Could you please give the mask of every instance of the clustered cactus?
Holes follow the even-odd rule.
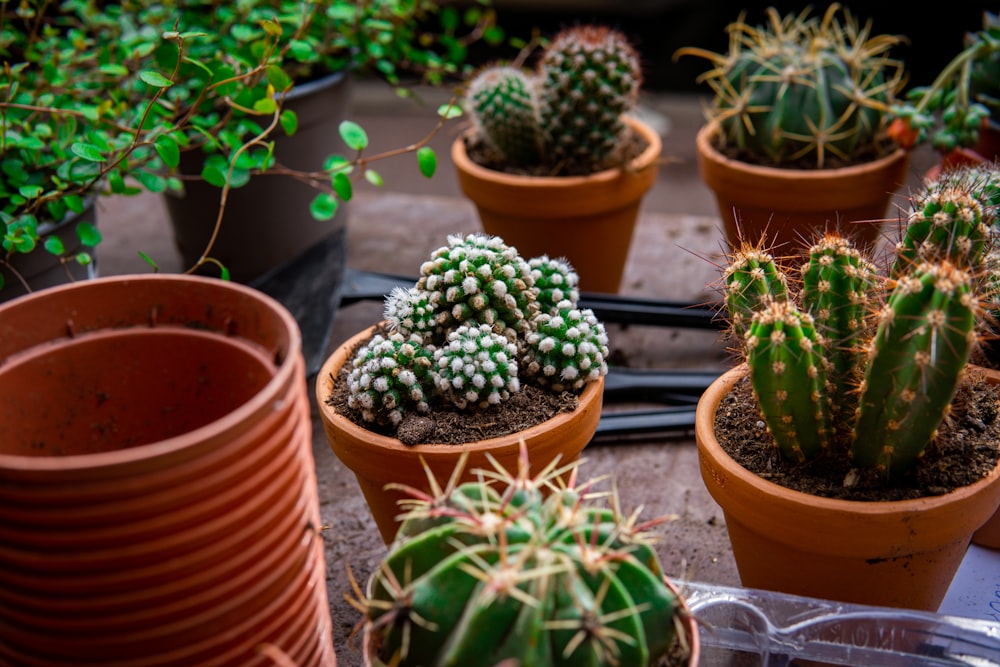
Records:
[[[354,603],[363,614],[381,665],[462,665],[468,667],[504,665],[657,665],[683,634],[676,629],[686,612],[680,599],[667,583],[649,531],[668,517],[639,523],[639,511],[626,515],[620,510],[616,494],[595,493],[596,480],[576,484],[578,462],[563,470],[554,470],[555,462],[535,477],[529,477],[527,451],[522,445],[518,475],[514,476],[495,463],[496,470],[477,470],[478,481],[442,489],[434,482],[431,495],[409,488],[408,511],[387,555],[369,580],[366,596],[356,586]],[[556,484],[559,474],[569,472],[567,484]]]
[[[845,451],[856,468],[876,468],[892,479],[906,474],[930,444],[949,409],[986,318],[979,299],[992,296],[987,248],[992,247],[992,227],[997,215],[995,171],[991,175],[976,168],[962,168],[926,184],[926,190],[914,195],[896,255],[885,277],[845,238],[829,232],[814,245],[800,268],[799,290],[790,290],[790,277],[770,254],[758,247],[735,248],[723,276],[729,318],[747,361],[751,384],[767,428],[783,456],[794,463]]]
[[[581,392],[585,385],[607,373],[607,331],[591,310],[579,307],[578,276],[566,260],[543,256],[526,260],[500,238],[483,234],[449,235],[447,245],[436,249],[422,266],[415,286],[395,288],[385,299],[386,332],[376,334],[356,352],[348,372],[349,405],[365,422],[397,428],[409,414],[428,415],[436,405],[446,404],[461,410],[489,409],[519,392],[524,381],[554,392]]]
[[[586,25],[565,29],[553,38],[543,51],[535,73],[507,64],[485,66],[470,81],[466,95],[466,107],[479,134],[489,147],[506,159],[518,165],[546,165],[555,173],[590,173],[609,166],[620,159],[627,129],[621,116],[635,108],[642,79],[638,55],[622,33],[604,26]]]
[[[708,59],[713,67],[698,78],[710,86],[715,96],[707,115],[719,122],[721,147],[737,150],[741,159],[752,159],[765,164],[825,167],[835,160],[842,164],[879,155],[884,149],[890,108],[905,82],[903,62],[889,57],[889,50],[902,41],[897,35],[871,35],[871,22],[861,27],[847,10],[839,18],[840,6],[832,3],[822,17],[810,15],[811,8],[782,17],[774,7],[767,9],[769,25],[749,26],[742,17],[728,26],[729,52],[717,53],[689,46],[675,51],[675,58],[688,54]]]

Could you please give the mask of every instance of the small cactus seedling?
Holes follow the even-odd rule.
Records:
[[[553,38],[542,52],[536,73],[505,64],[490,65],[480,69],[470,81],[466,94],[465,106],[472,119],[474,129],[487,145],[507,160],[519,166],[545,166],[552,174],[588,174],[623,161],[622,151],[627,133],[621,116],[635,109],[642,78],[638,55],[622,33],[603,26],[585,25],[565,29]]]
[[[447,245],[436,249],[420,268],[420,275],[413,287],[395,287],[385,299],[385,330],[358,349],[348,371],[348,407],[360,421],[395,433],[409,415],[432,415],[436,408],[449,407],[462,411],[489,410],[523,390],[525,383],[555,395],[564,392],[576,394],[607,373],[608,338],[604,327],[591,310],[579,308],[578,276],[567,261],[543,256],[526,260],[500,238],[483,234],[449,235]]]
[[[494,462],[495,470],[476,471],[478,481],[440,489],[430,472],[431,494],[404,487],[413,497],[404,506],[408,511],[387,555],[369,580],[366,595],[355,585],[355,605],[362,613],[380,662],[393,665],[460,665],[470,667],[503,665],[657,665],[683,633],[677,630],[686,612],[682,601],[667,584],[649,531],[668,517],[640,523],[638,512],[623,514],[615,494],[595,492],[599,479],[576,484],[578,463],[559,471],[552,465],[533,477],[528,474],[528,454],[522,443],[518,475],[512,475]],[[568,484],[556,484],[561,474],[568,472]]]
[[[746,24],[743,16],[728,26],[729,50],[723,54],[689,46],[675,51],[675,58],[690,54],[707,59],[713,67],[698,78],[710,86],[715,96],[707,115],[720,123],[722,147],[736,149],[741,159],[751,159],[762,164],[828,167],[833,160],[843,164],[889,152],[886,137],[890,109],[905,80],[902,62],[889,57],[889,51],[902,40],[892,35],[872,35],[870,22],[861,28],[853,16],[833,3],[822,16],[810,16],[810,9],[781,17],[775,8],[768,8],[768,24],[756,27]]]

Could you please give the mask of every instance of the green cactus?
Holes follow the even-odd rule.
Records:
[[[574,307],[579,299],[578,276],[566,259],[554,259],[544,255],[529,259],[529,266],[535,286],[538,291],[537,302],[540,312],[553,312],[560,301],[569,300]]]
[[[784,301],[788,295],[787,279],[771,254],[761,248],[745,244],[730,253],[722,278],[725,289],[724,299],[729,316],[729,322],[733,335],[738,339],[743,339],[747,333],[754,313],[765,300]]]
[[[432,300],[432,294],[414,287],[407,288],[395,287],[386,298],[384,305],[384,316],[391,330],[398,332],[405,336],[417,335],[422,337],[432,335],[438,328],[437,310]]]
[[[480,69],[470,81],[466,95],[466,106],[479,134],[491,148],[507,159],[519,164],[533,164],[539,162],[542,156],[542,135],[538,116],[537,87],[533,75],[521,69],[507,65],[492,65]]]
[[[708,116],[719,121],[721,130],[720,146],[737,150],[741,158],[772,165],[810,165],[816,168],[868,158],[888,150],[885,135],[889,121],[889,110],[905,81],[903,63],[889,57],[890,49],[901,42],[900,37],[889,35],[872,36],[870,22],[862,28],[847,10],[833,3],[822,16],[810,16],[811,8],[782,17],[773,6],[767,10],[768,24],[754,27],[745,23],[743,16],[728,26],[729,52],[717,53],[689,46],[675,51],[674,59],[689,54],[709,60],[713,67],[697,79],[708,83],[715,95]]]
[[[947,262],[937,264],[923,263],[899,279],[880,317],[878,329],[869,348],[869,357],[864,376],[850,455],[855,464],[863,467],[878,466],[892,473],[912,467],[933,437],[940,423],[946,416],[975,341],[974,328],[978,310],[971,276]]]
[[[623,33],[603,26],[585,25],[565,29],[554,37],[541,53],[537,72],[529,73],[511,65],[493,64],[480,69],[470,81],[466,91],[464,107],[471,117],[474,131],[488,146],[519,167],[541,167],[550,175],[587,174],[613,166],[622,160],[627,134],[622,115],[635,109],[642,80],[639,57]]]
[[[365,421],[370,423],[398,425],[408,412],[427,413],[430,409],[428,397],[432,392],[434,381],[432,373],[432,353],[423,347],[423,340],[418,336],[405,337],[397,332],[386,337],[377,334],[355,354],[348,378],[349,406],[359,411]]]
[[[568,299],[556,304],[555,312],[537,314],[533,320],[533,327],[526,337],[526,348],[527,373],[543,386],[549,386],[554,391],[579,391],[586,384],[607,373],[608,340],[605,328],[590,309],[577,309]]]
[[[603,26],[584,25],[566,29],[556,35],[545,49],[539,64],[539,116],[549,162],[566,165],[568,173],[591,173],[610,164],[622,143],[626,128],[621,115],[636,108],[642,76],[638,55],[622,33]]]
[[[447,396],[460,409],[471,407],[486,408],[501,402],[520,390],[517,362],[517,345],[501,335],[494,333],[490,325],[483,324],[476,326],[461,325],[449,333],[445,344],[434,351],[435,384],[442,395]]]
[[[801,267],[801,287],[794,296],[787,293],[788,280],[775,275],[768,279],[775,295],[753,293],[753,299],[730,300],[731,319],[751,308],[754,316],[743,344],[751,386],[769,432],[783,456],[794,463],[814,459],[824,452],[836,455],[846,451],[854,467],[878,469],[888,477],[904,477],[931,443],[955,395],[977,338],[980,294],[986,292],[981,275],[984,259],[975,271],[966,271],[944,259],[898,262],[899,276],[883,279],[847,239],[830,232],[815,244]],[[732,253],[740,265],[724,268],[724,274],[743,275],[747,269],[740,254]],[[876,314],[874,305],[885,303]]]
[[[515,477],[500,469],[478,471],[480,481],[447,488],[431,496],[412,489],[407,514],[386,556],[368,581],[367,596],[356,590],[355,606],[366,615],[363,621],[374,637],[380,663],[407,667],[411,665],[459,665],[471,667],[511,664],[546,666],[567,665],[632,665],[644,667],[660,664],[680,634],[675,630],[684,613],[682,602],[666,583],[662,566],[652,546],[650,529],[667,518],[639,523],[638,512],[626,515],[619,510],[617,496],[594,492],[598,479],[575,485],[578,463],[562,471],[551,468],[529,477],[527,449],[522,446],[519,472]],[[568,484],[557,484],[557,474],[571,472]]]

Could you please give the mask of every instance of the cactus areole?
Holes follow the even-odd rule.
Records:
[[[651,545],[649,529],[667,518],[640,523],[637,512],[625,515],[619,508],[616,494],[593,494],[597,479],[576,485],[577,464],[573,464],[569,484],[554,485],[555,463],[533,477],[528,475],[527,451],[522,445],[519,472],[511,475],[501,467],[478,471],[479,481],[435,489],[433,495],[411,490],[414,498],[402,506],[408,511],[388,554],[369,580],[367,595],[356,601],[380,661],[390,665],[489,667],[502,664],[656,666],[683,633],[677,631],[686,612],[679,598],[667,583],[659,560]]]

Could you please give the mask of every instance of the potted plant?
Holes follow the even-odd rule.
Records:
[[[568,466],[572,472],[569,484],[560,484],[552,467],[535,472],[523,445],[516,472],[497,466],[475,471],[475,481],[451,485],[428,494],[418,489],[405,489],[412,496],[402,505],[406,518],[363,593],[355,582],[355,606],[365,615],[358,628],[364,631],[365,666],[457,664],[467,665],[548,664],[697,665],[701,651],[696,623],[680,594],[667,578],[653,546],[651,528],[669,518],[640,522],[638,512],[624,514],[615,495],[597,492],[598,479],[577,483],[579,461]]]
[[[961,187],[932,187],[929,196],[916,199],[892,264],[883,275],[845,238],[830,231],[812,247],[801,267],[800,289],[793,290],[788,275],[760,245],[736,248],[724,273],[727,309],[745,361],[715,382],[699,401],[696,430],[703,480],[724,511],[742,582],[746,586],[849,602],[937,610],[973,534],[994,512],[1000,502],[1000,465],[992,436],[997,390],[968,361],[974,347],[983,286],[981,268],[991,233],[981,218],[983,210],[969,192],[970,180]],[[956,422],[968,414],[982,422],[965,430]],[[749,433],[731,422],[740,414],[748,421]],[[976,431],[988,436],[977,442]],[[762,467],[749,463],[758,456]]]
[[[0,304],[0,490],[0,539],[4,544],[0,586],[11,599],[4,604],[3,662],[188,665],[257,663],[261,656],[285,655],[286,664],[335,666],[319,510],[301,335],[294,319],[278,302],[247,286],[206,276],[157,275],[103,277],[49,288]]]
[[[534,73],[515,63],[500,63],[480,68],[467,84],[464,107],[471,119],[471,129],[453,142],[451,154],[462,191],[475,203],[485,233],[501,236],[527,256],[565,257],[581,275],[581,289],[600,292],[618,292],[641,200],[656,179],[661,142],[657,133],[634,115],[642,78],[639,56],[622,33],[597,24],[571,27],[556,35],[543,49]]]
[[[527,260],[500,238],[479,233],[452,237],[420,267],[420,278],[412,288],[395,290],[385,298],[386,321],[347,340],[324,363],[317,378],[316,397],[326,434],[334,453],[356,476],[385,542],[391,542],[397,528],[398,483],[429,490],[423,470],[426,466],[442,479],[451,474],[459,457],[467,451],[472,466],[486,466],[490,456],[509,470],[516,470],[519,442],[526,441],[533,468],[540,469],[554,461],[575,461],[596,430],[600,416],[607,352],[607,332],[590,309],[578,307],[577,273],[564,261],[542,256]]]
[[[767,25],[751,26],[741,17],[728,26],[729,51],[719,54],[695,47],[679,48],[674,58],[690,55],[706,58],[713,67],[698,78],[709,85],[714,96],[706,112],[708,121],[696,138],[701,177],[715,194],[730,246],[765,238],[776,247],[795,254],[818,230],[837,229],[869,247],[877,240],[893,194],[905,181],[910,156],[888,138],[889,111],[904,81],[903,63],[890,57],[890,49],[901,41],[896,35],[872,35],[870,22],[862,26],[835,2],[819,17],[808,9],[782,17],[774,7],[767,9]]]
[[[929,139],[932,145],[942,156],[942,162],[937,168],[995,160],[1000,154],[1000,46],[1000,16],[984,10],[981,31],[965,33],[964,49],[945,65],[931,84],[914,88],[907,93],[906,99],[893,108],[892,136],[902,147],[911,148]]]

